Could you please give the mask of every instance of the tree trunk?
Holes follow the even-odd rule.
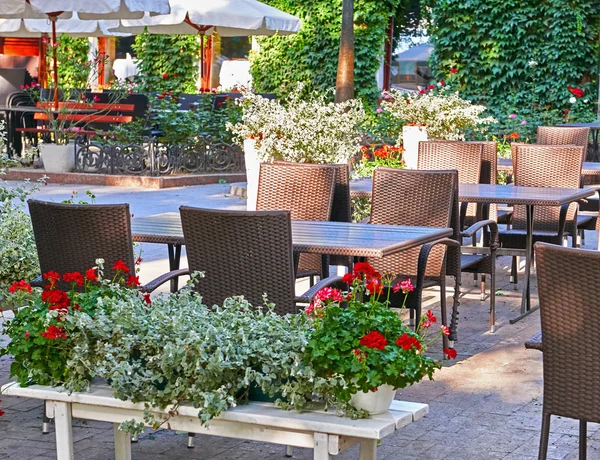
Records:
[[[340,40],[340,47],[336,85],[335,102],[343,102],[354,98],[354,26],[353,22],[354,10],[354,0],[342,0],[342,20]]]

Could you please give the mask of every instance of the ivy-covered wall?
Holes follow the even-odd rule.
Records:
[[[260,52],[251,56],[251,72],[253,79],[253,89],[257,92],[274,92],[281,96],[289,92],[299,80],[304,83],[306,92],[316,91],[323,92],[335,87],[340,39],[341,19],[341,0],[268,0],[264,2],[294,15],[302,19],[302,28],[298,34],[287,36],[259,37]],[[376,82],[376,72],[380,64],[389,17],[396,13],[403,0],[355,0],[355,96],[375,101],[380,95]]]
[[[546,122],[584,120],[594,117],[597,99],[598,53],[598,0],[423,0],[431,15],[432,25],[428,31],[435,46],[431,61],[435,76],[439,79],[450,79],[463,95],[474,101],[487,105],[491,112],[499,118],[513,113],[524,120],[530,117]],[[583,95],[578,91],[573,92],[573,88],[583,89]]]
[[[200,44],[196,35],[153,35],[145,33],[137,36],[133,47],[136,53],[140,75],[140,91],[160,92],[169,90],[178,93],[197,93],[198,63],[200,55]]]
[[[64,90],[75,89],[83,89],[88,87],[88,78],[90,70],[88,64],[89,42],[88,38],[79,38],[62,35],[57,38],[57,56],[59,87]],[[52,87],[52,55],[50,42],[48,44],[47,52],[48,66],[47,64],[49,83]]]

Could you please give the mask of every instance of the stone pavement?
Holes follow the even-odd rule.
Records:
[[[507,321],[518,314],[521,293],[514,291],[508,282],[509,258],[501,258],[499,262],[497,305],[497,331],[492,335],[488,330],[488,300],[481,302],[472,276],[464,275],[457,343],[458,359],[436,373],[434,381],[425,381],[399,392],[395,398],[428,403],[430,407],[430,415],[384,439],[379,448],[379,459],[462,460],[483,459],[529,460],[537,458],[542,402],[542,353],[524,349],[523,342],[539,330],[539,314],[535,313],[513,326]],[[284,447],[274,445],[207,436],[197,436],[195,449],[186,449],[187,434],[147,430],[132,448],[134,460],[176,460],[180,459],[225,460],[241,459],[248,460],[284,459]],[[183,204],[215,208],[244,209],[244,202],[239,198],[226,196],[230,185],[212,185],[162,190],[151,190],[105,187],[73,186],[82,198],[86,189],[91,189],[97,196],[97,203],[129,202],[133,213],[138,216],[176,210]],[[41,435],[41,405],[37,400],[1,397],[0,407],[7,412],[0,420],[0,459],[55,459],[53,431],[50,435]],[[76,459],[105,460],[113,458],[112,425],[98,422],[74,421]],[[576,421],[553,417],[548,459],[576,459],[578,446],[578,425]],[[160,246],[144,244],[141,278],[144,282],[167,269],[166,249]],[[588,459],[600,459],[600,425],[590,424],[588,428]],[[47,185],[36,197],[58,201],[70,197],[71,186]],[[8,381],[10,360],[4,357],[0,362],[0,385]],[[438,292],[427,291],[424,302],[435,310],[438,305]],[[294,458],[312,459],[312,450],[294,449]],[[343,459],[358,458],[358,450],[351,449],[338,457]],[[596,236],[588,231],[586,247],[596,248]],[[433,353],[441,354],[441,346],[433,345]]]

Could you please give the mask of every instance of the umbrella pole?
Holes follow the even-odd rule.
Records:
[[[202,34],[201,37],[201,44],[200,61],[200,65],[201,89],[204,89],[204,34]]]
[[[55,110],[58,110],[59,103],[58,80],[57,55],[57,44],[56,29],[56,25],[57,15],[50,15],[49,18],[51,22],[52,28],[52,35],[51,42],[52,46],[53,66],[54,94],[54,98]]]

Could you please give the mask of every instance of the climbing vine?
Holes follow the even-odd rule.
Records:
[[[290,13],[302,19],[302,28],[298,34],[287,36],[259,37],[260,52],[251,54],[251,72],[253,79],[253,89],[257,92],[275,92],[281,97],[295,88],[298,81],[303,82],[305,91],[323,93],[335,86],[339,48],[341,21],[341,0],[316,0],[308,2],[304,0],[267,0],[266,3]],[[355,56],[355,92],[358,97],[374,102],[380,95],[376,80],[376,73],[380,65],[389,17],[395,15],[404,3],[411,3],[404,0],[355,0],[354,8]]]
[[[461,95],[484,105],[500,120],[515,120],[508,115],[516,115],[524,127],[535,128],[534,119],[539,123],[554,123],[562,121],[585,121],[593,118],[597,107],[598,43],[598,15],[597,0],[564,1],[558,0],[423,0],[429,11],[432,24],[428,31],[435,47],[430,61],[436,78],[451,80],[452,86],[460,91]]]
[[[66,35],[61,35],[57,40],[57,57],[59,84],[61,89],[65,90],[76,89],[84,89],[88,87],[88,78],[90,71],[88,64],[89,42],[87,38],[70,37]],[[52,53],[49,43],[47,56],[48,62],[48,69],[52,69],[51,62]],[[47,77],[51,78],[50,73]]]
[[[133,47],[138,60],[137,64],[140,71],[140,90],[152,92],[172,91],[176,93],[197,93],[198,65],[200,53],[200,45],[197,37],[192,35],[153,35],[145,33],[137,36]]]

